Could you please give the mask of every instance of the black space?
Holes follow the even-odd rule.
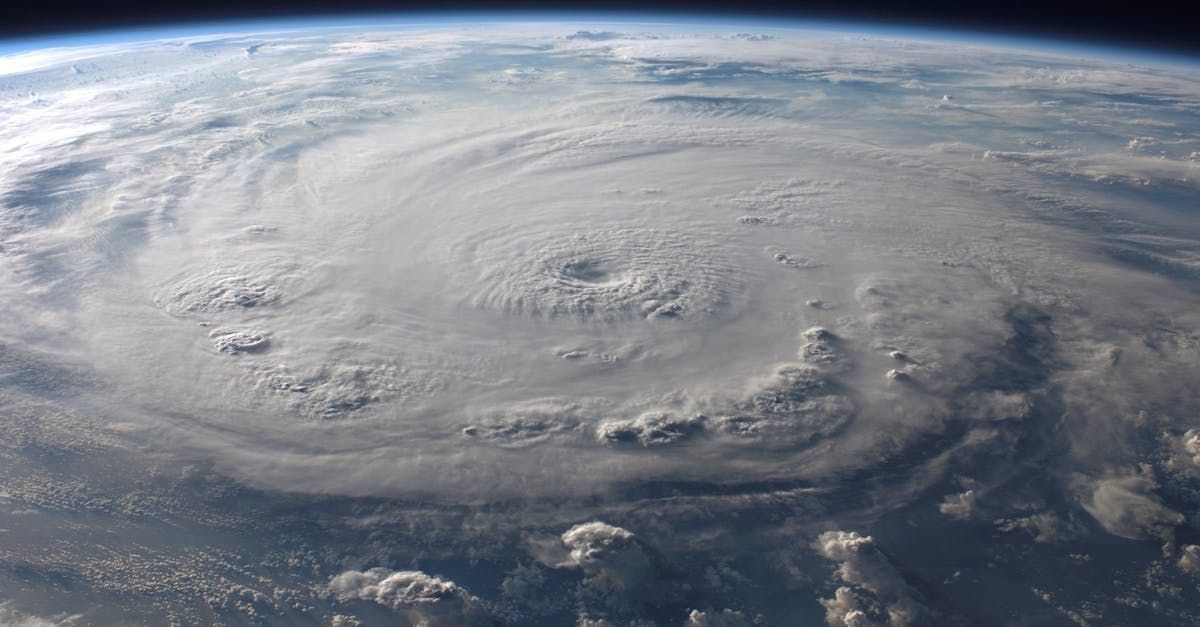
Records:
[[[246,18],[284,18],[331,14],[395,11],[434,12],[515,10],[581,13],[631,11],[676,12],[686,16],[713,13],[764,18],[859,20],[901,26],[960,28],[1005,34],[1075,40],[1083,43],[1120,45],[1200,56],[1200,0],[1093,1],[1030,1],[914,0],[902,3],[879,0],[716,1],[708,0],[607,1],[586,3],[521,0],[510,2],[486,2],[463,0],[436,2],[361,0],[326,1],[304,0],[181,0],[162,2],[115,0],[101,3],[60,0],[35,0],[9,4],[0,10],[0,38],[32,36],[86,30]]]

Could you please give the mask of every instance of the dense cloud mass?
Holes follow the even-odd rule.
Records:
[[[329,585],[330,591],[342,601],[357,599],[374,602],[389,608],[411,624],[434,627],[438,625],[488,625],[487,618],[477,599],[453,583],[418,571],[401,571],[391,572],[382,568],[374,568],[366,571],[347,571],[333,578]]]
[[[1097,482],[1093,489],[1090,500],[1084,503],[1085,509],[1093,516],[1111,533],[1128,538],[1155,537],[1170,533],[1173,528],[1184,521],[1184,517],[1164,505],[1154,492],[1156,485],[1145,476],[1132,476],[1106,479]]]
[[[1122,56],[1116,51],[1039,50],[788,28],[756,29],[715,24],[377,24],[367,28],[272,30],[40,49],[0,57],[0,624],[797,625],[1200,624],[1200,192],[1200,68]]]
[[[816,541],[816,549],[821,556],[838,563],[837,577],[847,585],[836,589],[834,598],[821,601],[827,611],[827,622],[831,625],[856,627],[861,625],[886,624],[899,626],[924,623],[932,620],[927,610],[894,567],[876,546],[872,537],[860,535],[856,532],[832,531],[821,534]]]
[[[574,526],[563,534],[561,538],[563,545],[570,550],[567,558],[558,566],[579,568],[591,576],[600,576],[610,579],[622,588],[635,588],[647,575],[650,565],[643,551],[629,531],[600,522],[592,522]]]

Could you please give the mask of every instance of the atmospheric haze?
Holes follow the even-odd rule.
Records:
[[[0,624],[667,625],[1197,624],[1200,608],[1200,68],[952,41],[725,25],[513,23],[279,30],[32,50],[0,58]]]

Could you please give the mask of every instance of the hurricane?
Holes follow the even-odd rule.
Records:
[[[776,625],[1195,624],[1200,618],[1200,267],[1200,68],[1091,51],[823,28],[725,23],[395,22],[355,27],[241,25],[226,32],[29,49],[0,57],[0,624]]]

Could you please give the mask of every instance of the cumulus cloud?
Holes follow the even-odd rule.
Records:
[[[832,373],[840,373],[849,370],[852,365],[840,338],[830,331],[822,327],[811,327],[801,334],[804,341],[801,345],[798,354],[799,358],[806,363]]]
[[[744,399],[737,401],[732,408],[724,409],[716,421],[724,432],[748,438],[764,438],[770,443],[788,446],[810,443],[822,437],[834,434],[852,418],[855,412],[855,405],[822,370],[806,364],[790,364],[779,367],[773,375],[756,382],[756,389]]]
[[[281,298],[281,292],[276,279],[268,268],[235,268],[217,270],[180,277],[157,297],[158,303],[167,311],[178,314],[210,314],[223,311],[261,307],[273,304]]]
[[[1037,543],[1047,543],[1063,541],[1083,535],[1082,525],[1072,518],[1064,518],[1050,512],[1043,511],[1034,513],[1028,515],[997,519],[993,522],[998,530],[1008,532],[1021,530],[1030,534]]]
[[[550,567],[566,571],[576,571],[582,574],[574,593],[574,600],[580,620],[607,621],[611,624],[654,624],[650,617],[666,608],[678,607],[680,612],[685,611],[679,605],[690,590],[688,586],[677,579],[660,555],[628,529],[597,521],[577,524],[556,537],[530,540],[530,547],[538,560]]]
[[[838,563],[837,576],[848,586],[837,589],[834,599],[822,601],[827,610],[827,621],[832,625],[858,626],[872,624],[873,616],[887,624],[898,626],[918,624],[930,618],[928,611],[921,601],[918,593],[912,589],[888,559],[879,549],[871,536],[864,536],[852,531],[829,531],[820,535],[815,542],[815,548],[822,557]]]
[[[1192,429],[1188,429],[1178,440],[1182,453],[1186,453],[1190,458],[1189,460],[1193,465],[1200,466],[1200,430]]]
[[[609,421],[602,423],[597,429],[597,435],[602,443],[617,444],[635,442],[646,447],[669,444],[686,438],[702,430],[704,426],[705,417],[701,415],[681,416],[666,412],[647,412],[633,419]]]
[[[726,608],[721,610],[691,610],[684,624],[688,627],[749,627],[754,624],[752,620],[739,611]]]
[[[346,571],[334,577],[328,584],[329,590],[341,601],[356,600],[368,601],[390,608],[410,624],[417,626],[491,625],[481,601],[453,582],[418,571],[393,571],[383,568],[374,568],[364,571]]]
[[[210,337],[217,351],[232,354],[260,351],[268,345],[269,341],[265,334],[253,331],[248,331],[219,329],[210,332]]]
[[[826,622],[835,627],[869,627],[887,625],[886,621],[873,619],[868,615],[868,611],[877,616],[883,613],[871,600],[865,600],[851,588],[843,586],[836,589],[833,598],[820,600],[826,611]]]
[[[939,506],[939,511],[947,516],[961,520],[965,520],[971,517],[977,496],[973,489],[954,495],[948,495]]]
[[[1200,574],[1200,546],[1196,545],[1187,545],[1182,548],[1180,557],[1177,565],[1183,571],[1195,575]]]
[[[603,579],[622,589],[632,590],[652,575],[652,563],[644,548],[628,530],[597,521],[576,525],[562,534],[561,541],[568,551],[566,558],[557,565],[564,568],[579,568],[589,576]]]

